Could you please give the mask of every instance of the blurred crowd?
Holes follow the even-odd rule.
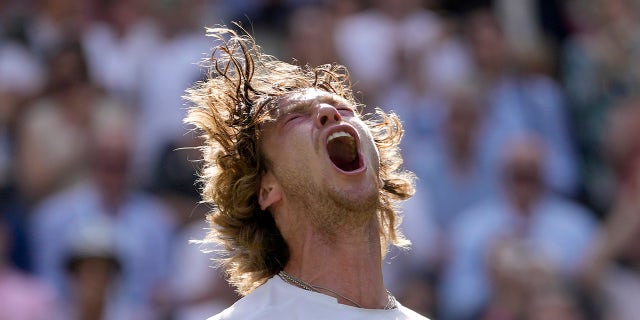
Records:
[[[205,319],[239,298],[211,265],[216,249],[189,241],[205,237],[207,206],[199,205],[195,176],[198,166],[197,138],[182,121],[185,114],[184,89],[207,76],[197,62],[210,56],[213,45],[203,28],[238,21],[255,37],[265,52],[303,66],[338,62],[348,66],[364,114],[376,107],[399,114],[406,130],[402,145],[406,167],[418,176],[416,196],[403,205],[403,231],[413,243],[411,252],[391,250],[384,263],[385,281],[401,303],[436,320],[543,320],[637,319],[640,312],[640,71],[640,0],[333,0],[0,0],[0,319]]]

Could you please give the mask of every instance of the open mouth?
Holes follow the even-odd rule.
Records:
[[[360,169],[362,165],[355,137],[352,134],[345,131],[338,131],[331,134],[327,139],[327,151],[330,159],[336,167],[345,172],[351,172]]]

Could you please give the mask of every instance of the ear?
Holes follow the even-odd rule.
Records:
[[[258,200],[261,210],[265,210],[273,204],[277,202],[282,199],[282,192],[279,184],[277,180],[273,174],[269,171],[263,175],[258,196]]]

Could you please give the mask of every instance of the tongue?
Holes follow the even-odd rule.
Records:
[[[352,171],[358,169],[359,165],[357,158],[357,152],[355,146],[352,141],[347,138],[339,138],[331,141],[327,146],[328,153],[331,160],[338,168],[344,171]]]

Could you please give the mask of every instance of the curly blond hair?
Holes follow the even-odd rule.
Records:
[[[212,228],[203,242],[220,244],[222,254],[218,262],[225,272],[230,283],[244,296],[283,269],[289,258],[289,250],[271,215],[260,209],[257,198],[262,175],[266,172],[266,161],[259,148],[260,124],[269,119],[269,112],[279,97],[307,88],[316,88],[339,96],[359,107],[355,100],[346,67],[335,64],[314,67],[306,66],[302,67],[279,61],[273,57],[262,53],[252,37],[226,28],[207,28],[207,35],[216,38],[217,45],[207,63],[209,78],[188,89],[185,97],[191,104],[185,122],[195,125],[205,139],[202,148],[204,164],[200,177],[203,201],[214,206],[207,218]],[[383,183],[379,191],[380,206],[377,212],[383,255],[391,244],[402,247],[407,246],[408,242],[398,229],[400,222],[397,206],[401,200],[408,199],[414,192],[412,173],[400,169],[402,162],[398,147],[403,131],[397,115],[378,110],[365,121],[371,132],[380,155],[380,176]]]

